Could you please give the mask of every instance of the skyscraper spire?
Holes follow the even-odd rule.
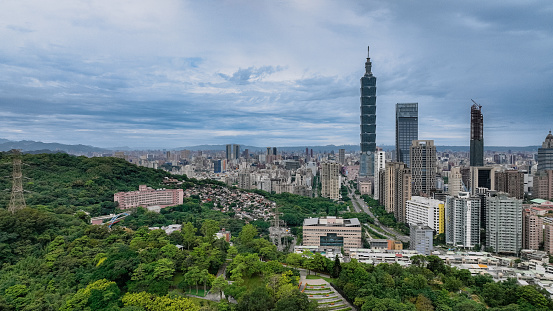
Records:
[[[370,48],[368,45],[368,49],[367,60],[365,64],[365,70],[366,68],[365,76],[372,76],[372,71],[371,73],[372,68],[372,64],[370,60]]]

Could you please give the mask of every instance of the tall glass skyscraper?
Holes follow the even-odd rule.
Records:
[[[484,153],[483,130],[483,116],[481,112],[482,106],[477,104],[473,100],[474,104],[471,108],[471,125],[470,148],[470,166],[484,166]]]
[[[368,55],[365,65],[366,72],[360,80],[361,84],[361,96],[360,98],[361,104],[360,108],[361,112],[361,132],[360,137],[361,141],[360,145],[361,153],[359,175],[361,177],[374,177],[374,154],[376,150],[376,78],[372,73],[372,64]]]
[[[418,140],[418,103],[396,103],[396,161],[399,162],[405,163],[407,167],[410,167],[410,148],[413,140]]]

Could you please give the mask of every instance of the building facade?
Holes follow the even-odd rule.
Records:
[[[387,212],[393,212],[398,222],[406,222],[406,203],[411,197],[411,171],[404,163],[398,162],[390,162],[386,164],[384,176],[384,196],[383,201]]]
[[[470,143],[470,166],[484,166],[484,150],[483,127],[483,116],[481,110],[482,106],[475,103],[471,107],[471,120]]]
[[[405,163],[407,167],[410,167],[410,149],[413,140],[418,140],[418,103],[397,103],[396,106],[396,161]]]
[[[546,137],[543,143],[541,148],[538,148],[538,171],[553,170],[553,135],[550,130],[549,133]]]
[[[445,223],[446,243],[458,247],[471,248],[480,243],[480,197],[471,197],[469,193],[463,192],[465,193],[460,193],[458,197],[454,197],[448,196],[446,201],[445,210]]]
[[[540,209],[531,207],[523,209],[523,224],[522,228],[523,232],[523,243],[522,245],[523,249],[527,249],[538,250],[544,238],[543,220],[540,214]]]
[[[465,192],[466,190],[463,183],[461,171],[460,167],[452,167],[450,171],[448,182],[448,191],[449,195],[454,196],[458,196],[459,192]]]
[[[339,250],[342,248],[346,249],[363,247],[361,238],[362,234],[362,226],[357,218],[346,219],[329,216],[325,218],[309,218],[304,220],[303,225],[303,246],[317,246],[323,249],[335,249]]]
[[[415,225],[422,224],[432,229],[437,234],[444,233],[445,229],[445,203],[442,201],[425,197],[417,196],[412,196],[411,199],[406,202],[406,214],[407,222],[410,226]]]
[[[359,176],[362,177],[374,177],[374,153],[376,150],[376,78],[372,73],[372,64],[368,54],[365,65],[365,73],[361,80],[361,96],[360,98],[361,104],[360,108],[361,112],[361,123],[360,146],[361,152]]]
[[[512,197],[519,199],[524,199],[524,172],[516,170],[508,170],[501,172],[495,172],[495,188],[498,192],[502,192],[507,193]]]
[[[419,224],[410,226],[410,246],[412,250],[416,250],[419,253],[425,255],[431,255],[433,248],[433,236],[434,230],[431,228],[423,224]]]
[[[153,189],[144,185],[140,185],[138,191],[120,192],[114,194],[114,202],[119,202],[119,208],[124,209],[139,207],[157,206],[164,207],[183,204],[184,193],[184,189]]]
[[[320,170],[321,178],[321,196],[334,200],[338,200],[340,197],[340,189],[341,181],[340,168],[340,164],[330,162],[326,162],[321,164],[321,172]]]
[[[491,195],[486,198],[486,246],[492,248],[494,252],[501,253],[518,254],[522,248],[522,200],[508,197],[506,193],[499,193],[495,195]]]
[[[412,191],[413,195],[420,195],[421,193],[430,194],[432,190],[436,190],[436,173],[437,169],[436,162],[436,148],[433,140],[413,140],[410,149],[410,163],[412,178]]]
[[[374,196],[373,194],[374,199],[379,200],[380,198],[380,188],[379,190],[380,184],[380,172],[384,170],[385,168],[385,155],[386,157],[385,151],[381,150],[383,149],[378,147],[377,148],[375,155],[375,164],[374,169],[375,167],[374,184]]]

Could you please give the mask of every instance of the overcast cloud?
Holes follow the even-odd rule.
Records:
[[[371,47],[372,70],[377,79],[377,145],[394,145],[395,104],[399,102],[419,102],[419,138],[435,140],[437,145],[468,145],[471,98],[483,106],[486,145],[526,146],[540,144],[553,126],[553,2],[549,1],[379,1],[149,1],[3,0],[0,7],[0,138],[101,146],[170,147],[191,145],[236,143],[261,146],[359,144],[359,79],[363,75],[367,44]]]

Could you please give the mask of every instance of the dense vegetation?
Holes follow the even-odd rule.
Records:
[[[402,233],[409,236],[409,228],[407,224],[398,222],[397,221],[393,213],[387,213],[384,206],[383,206],[376,200],[367,195],[363,195],[362,197],[367,204],[371,211],[381,224],[387,227],[393,228]]]
[[[114,206],[108,206],[116,191],[135,190],[139,184],[158,185],[167,174],[157,170],[139,168],[122,160],[106,158],[92,159],[55,154],[51,155],[24,155],[24,162],[39,172],[24,166],[24,175],[32,177],[24,186],[34,192],[27,195],[29,207],[12,214],[5,209],[6,197],[0,205],[0,310],[255,310],[315,310],[318,306],[298,291],[298,267],[330,275],[335,287],[362,310],[553,310],[553,304],[546,294],[532,286],[518,286],[514,280],[498,283],[485,276],[472,277],[468,271],[449,267],[436,257],[416,257],[411,267],[403,268],[396,264],[369,265],[356,262],[341,263],[337,258],[330,260],[318,254],[285,254],[259,235],[266,227],[266,222],[253,222],[249,224],[213,209],[209,203],[203,203],[196,197],[187,198],[182,205],[164,209],[158,214],[140,208],[110,230],[105,226],[93,226],[88,223],[88,215],[79,210],[91,211],[114,210]],[[290,223],[300,225],[303,218],[312,216],[337,215],[362,218],[366,216],[345,212],[344,206],[324,199],[313,199],[287,194],[266,194],[269,199],[275,200]],[[190,299],[186,294],[203,296],[208,288],[214,293],[237,299],[237,304]],[[162,226],[176,223],[183,225],[183,230],[167,234],[162,230],[148,230],[147,226]],[[234,246],[213,236],[222,227],[232,230]],[[187,179],[184,188],[211,182]],[[230,286],[220,273],[226,264],[226,278],[234,281]],[[1,163],[9,163],[9,155],[0,154]],[[5,176],[9,174],[9,164],[1,167]],[[4,188],[9,188],[9,181],[2,180]]]

